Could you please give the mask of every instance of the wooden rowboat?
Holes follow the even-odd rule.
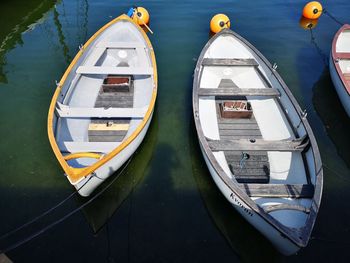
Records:
[[[294,254],[302,247],[306,246],[314,225],[320,204],[323,184],[323,171],[318,147],[310,126],[292,94],[275,69],[258,50],[240,36],[227,28],[213,37],[205,46],[198,60],[194,75],[193,92],[193,111],[199,142],[205,161],[214,180],[221,192],[240,214],[273,243],[280,252],[286,255]]]
[[[80,50],[64,74],[58,85],[51,102],[48,117],[48,135],[52,148],[68,179],[79,191],[80,195],[87,196],[99,185],[125,163],[135,151],[143,140],[151,121],[155,104],[157,92],[157,72],[155,56],[152,46],[145,32],[128,15],[122,15],[104,26],[92,36]]]
[[[335,87],[341,102],[349,117],[350,117],[350,25],[346,24],[347,25],[342,26],[336,34],[333,40],[332,47],[329,64],[330,70],[330,74]]]

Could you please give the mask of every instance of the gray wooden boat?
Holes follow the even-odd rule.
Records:
[[[213,37],[205,46],[198,60],[194,75],[193,92],[193,112],[200,145],[205,161],[214,180],[221,192],[240,214],[273,243],[280,252],[286,255],[294,254],[308,243],[320,205],[323,183],[323,173],[320,155],[316,141],[308,121],[288,88],[274,68],[259,51],[243,38],[229,29],[225,29]]]

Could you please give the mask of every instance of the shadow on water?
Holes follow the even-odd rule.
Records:
[[[46,0],[42,1],[38,0],[27,1],[21,0],[15,0],[11,1],[2,1],[0,4],[0,26],[1,24],[0,33],[0,83],[7,83],[6,71],[5,73],[4,68],[6,64],[6,60],[5,56],[8,51],[12,49],[18,44],[22,44],[22,33],[28,30],[30,30],[34,23],[36,23],[46,13],[53,7],[56,2],[55,0]]]
[[[314,106],[324,125],[326,131],[332,141],[336,147],[338,153],[346,163],[350,169],[350,137],[349,139],[350,123],[349,118],[346,113],[340,101],[333,85],[328,67],[324,69],[322,74],[320,78],[315,84],[313,88],[313,102]]]
[[[194,123],[192,122],[190,129],[190,141],[191,159],[193,174],[202,198],[208,213],[213,222],[225,238],[231,247],[238,256],[242,262],[255,262],[259,261],[264,262],[275,262],[281,257],[271,244],[241,216],[225,198],[220,191],[213,180],[202,157],[202,154],[199,146]]]
[[[105,187],[115,179],[115,176],[119,176],[107,190],[89,205],[82,210],[85,216],[94,233],[98,232],[107,224],[109,220],[128,197],[133,193],[134,189],[145,176],[147,168],[151,160],[157,139],[158,127],[158,118],[156,110],[148,131],[142,143],[133,156],[130,162],[125,163],[128,165],[123,173],[119,174],[124,166],[117,171],[114,175],[109,178],[99,187],[95,190],[95,194]],[[82,197],[78,197],[78,206],[84,203],[89,199]]]

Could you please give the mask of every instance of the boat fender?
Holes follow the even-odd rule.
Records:
[[[150,18],[150,16],[148,12],[145,8],[141,7],[136,7],[135,12],[133,16],[133,20],[139,25],[142,26],[146,24],[149,24]]]
[[[299,22],[300,27],[306,30],[312,29],[316,27],[318,23],[318,19],[310,19],[303,16],[302,16]]]
[[[323,11],[323,7],[322,6],[319,2],[315,1],[313,1],[306,4],[303,10],[303,16],[310,19],[318,19],[321,15]]]
[[[216,14],[211,20],[210,24],[210,28],[211,32],[216,33],[217,33],[226,28],[230,28],[230,21],[229,17],[224,14]]]

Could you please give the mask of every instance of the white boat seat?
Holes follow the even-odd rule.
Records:
[[[144,48],[146,47],[145,44],[144,44],[140,42],[115,42],[101,41],[95,45],[98,48],[114,48],[119,49],[117,48],[124,49],[129,49]]]
[[[147,111],[148,107],[138,108],[91,108],[75,107],[71,107],[58,103],[58,107],[56,107],[56,111],[59,117],[64,118],[143,118]]]
[[[308,138],[304,136],[304,137],[292,140],[269,141],[261,139],[247,139],[225,140],[208,140],[208,144],[212,151],[228,151],[232,150],[239,151],[247,151],[245,150],[254,151],[277,151],[284,152],[299,151],[303,151],[309,144]]]
[[[311,184],[240,184],[240,188],[247,193],[248,196],[253,197],[269,197],[274,198],[272,197],[281,198],[312,198],[314,194],[314,186]]]
[[[274,97],[278,97],[281,95],[279,91],[277,89],[271,88],[250,89],[230,88],[200,88],[198,92],[199,97],[200,96],[261,96]]]
[[[254,59],[253,58],[241,59],[230,59],[212,58],[204,58],[202,62],[202,65],[205,66],[259,66],[258,62]]]
[[[108,153],[110,152],[116,148],[122,143],[120,142],[79,142],[69,141],[65,141],[63,142],[58,142],[58,146],[61,152],[67,152],[74,153],[85,152],[104,153]]]
[[[96,66],[79,66],[76,71],[77,74],[85,74],[106,75],[110,75],[108,74],[115,75],[153,75],[153,68],[151,67],[116,67]]]

